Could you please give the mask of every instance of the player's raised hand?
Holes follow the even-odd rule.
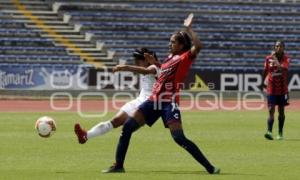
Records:
[[[192,26],[194,15],[193,13],[190,13],[186,19],[185,19],[183,24],[185,28],[184,28],[183,32],[184,30],[190,37],[193,45],[190,50],[191,50],[192,58],[193,59],[195,59],[200,51],[203,47],[203,45],[200,40],[196,33],[193,31],[191,26]]]
[[[192,13],[190,13],[188,17],[184,20],[184,24],[183,25],[188,28],[192,28],[191,27],[193,20],[194,14]]]

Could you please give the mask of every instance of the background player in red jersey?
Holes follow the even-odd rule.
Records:
[[[278,124],[279,130],[278,134],[277,139],[282,140],[283,138],[283,128],[285,120],[285,114],[284,110],[285,106],[289,104],[288,101],[288,72],[289,60],[288,56],[284,52],[285,45],[283,41],[276,41],[275,45],[274,50],[271,55],[268,55],[265,60],[264,69],[264,75],[267,88],[268,110],[269,112],[267,133],[265,134],[265,138],[269,140],[273,140],[272,131],[274,121],[275,107],[278,104],[278,114],[279,112],[278,119],[279,123]]]
[[[210,174],[216,174],[220,173],[220,169],[213,166],[206,158],[195,144],[185,136],[183,131],[180,112],[177,106],[179,99],[178,93],[180,88],[180,85],[187,74],[192,63],[200,51],[202,45],[200,40],[191,28],[193,14],[190,14],[188,18],[185,21],[186,31],[183,31],[175,33],[171,36],[169,45],[170,47],[170,54],[161,66],[161,73],[155,85],[150,98],[140,105],[138,109],[134,114],[133,117],[128,118],[123,127],[117,148],[116,157],[116,162],[112,167],[102,172],[123,172],[125,171],[123,167],[124,162],[129,143],[132,133],[145,124],[151,126],[161,117],[166,127],[170,129],[171,134],[176,143],[182,147],[193,156],[195,160],[205,167]],[[148,61],[153,57],[146,54],[145,56]]]

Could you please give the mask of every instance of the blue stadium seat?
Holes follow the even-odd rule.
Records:
[[[80,58],[76,56],[62,55],[4,55],[0,54],[0,59],[3,61],[17,60],[18,61],[22,60],[29,61],[58,61],[65,62],[63,61],[74,62],[79,62],[80,60]]]
[[[0,37],[39,37],[39,33],[31,30],[32,29],[24,29],[8,28],[0,28]]]

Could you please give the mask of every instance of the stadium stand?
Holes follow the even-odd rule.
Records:
[[[270,51],[275,40],[282,39],[286,41],[287,51],[293,60],[292,68],[300,68],[299,40],[300,34],[300,1],[292,0],[281,1],[275,0],[219,0],[215,1],[203,0],[189,0],[185,1],[173,0],[156,0],[152,1],[146,0],[106,0],[98,1],[94,0],[78,1],[48,0],[18,1],[14,3],[8,0],[1,0],[0,27],[0,56],[1,62],[31,61],[40,62],[79,63],[85,62],[98,66],[104,65],[110,67],[118,63],[118,59],[124,59],[131,63],[131,50],[141,46],[147,46],[156,51],[160,59],[166,56],[168,52],[168,45],[170,34],[182,27],[182,20],[192,11],[197,17],[194,26],[204,43],[205,47],[199,56],[199,60],[194,63],[194,68],[221,69],[262,69],[264,58]],[[31,15],[26,14],[28,10]]]
[[[51,5],[44,1],[7,1],[5,0],[0,2],[1,3],[0,10],[0,58],[2,63],[52,63],[62,63],[78,65],[85,62],[97,66],[103,66],[103,62],[96,62],[101,60],[108,61],[106,64],[111,65],[115,65],[116,63],[112,62],[112,58],[108,57],[107,53],[99,49],[97,49],[93,43],[85,39],[85,36],[80,34],[80,32],[75,30],[73,26],[63,22],[59,15],[51,10]]]

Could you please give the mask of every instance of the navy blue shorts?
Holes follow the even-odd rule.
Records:
[[[159,103],[148,100],[147,100],[141,104],[138,109],[144,114],[145,118],[146,124],[151,127],[157,120],[161,117],[163,121],[165,127],[167,128],[169,124],[176,122],[182,123],[181,122],[181,116],[180,111],[178,108],[177,104],[170,102],[163,102]]]
[[[273,104],[273,106],[278,105],[285,106],[289,105],[289,95],[287,94],[283,95],[267,95],[268,105],[268,106],[272,106]]]

